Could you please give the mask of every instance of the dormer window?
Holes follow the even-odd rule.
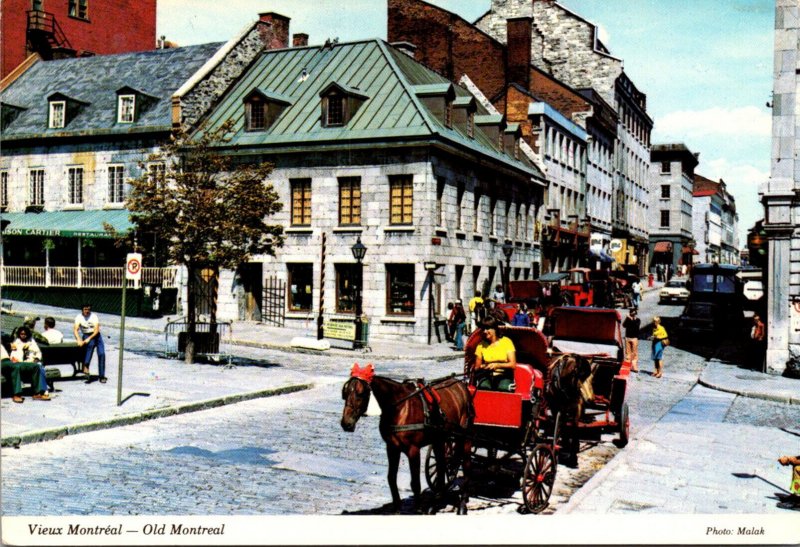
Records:
[[[320,95],[321,99],[322,115],[321,119],[323,127],[339,127],[346,126],[355,115],[361,106],[369,97],[360,92],[358,89],[350,87],[333,82],[323,89]]]
[[[136,104],[136,96],[132,94],[118,95],[118,123],[131,123],[135,122]]]
[[[453,84],[448,82],[443,82],[434,84],[422,84],[413,86],[414,92],[425,107],[439,122],[449,129],[453,128],[454,108],[454,101],[457,100]]]
[[[467,124],[467,134],[469,138],[474,138],[475,133],[474,132],[474,120],[475,114],[474,112],[470,112],[468,113]]]
[[[50,101],[49,106],[49,128],[53,129],[58,128],[64,128],[66,123],[66,102],[62,100],[63,101]]]
[[[268,129],[282,113],[286,108],[292,104],[291,99],[274,93],[256,89],[244,98],[245,112],[245,125],[247,131],[262,131]]]

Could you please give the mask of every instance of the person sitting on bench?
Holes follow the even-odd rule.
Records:
[[[59,344],[63,343],[64,336],[60,331],[55,328],[55,319],[52,317],[46,317],[44,320],[45,332],[44,330],[43,335],[47,340],[49,344]]]
[[[46,379],[46,373],[43,366],[39,363],[32,362],[16,361],[11,357],[2,344],[0,344],[0,363],[3,376],[9,379],[12,385],[12,400],[16,403],[24,403],[24,398],[22,395],[22,377],[29,378],[34,392],[33,399],[38,400],[47,401],[51,400],[48,390]]]

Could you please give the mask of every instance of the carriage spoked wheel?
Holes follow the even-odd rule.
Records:
[[[622,404],[622,406],[616,418],[619,425],[619,436],[615,443],[620,449],[624,447],[629,443],[630,428],[629,407],[627,402]]]
[[[555,483],[557,464],[553,447],[541,443],[534,446],[528,456],[523,475],[522,494],[526,509],[532,513],[538,513],[546,508]]]
[[[444,442],[444,470],[442,470],[436,460],[433,445],[428,445],[425,460],[425,475],[427,484],[432,491],[437,491],[436,485],[440,473],[444,471],[441,492],[447,491],[453,484],[457,476],[459,466],[459,462],[456,456],[456,443],[452,441]]]

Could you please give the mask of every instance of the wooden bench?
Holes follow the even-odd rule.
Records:
[[[40,344],[39,346],[42,352],[42,362],[46,367],[50,367],[60,365],[71,365],[73,369],[72,377],[82,370],[85,353],[85,348],[79,346],[74,342],[67,342],[65,343],[44,345]]]

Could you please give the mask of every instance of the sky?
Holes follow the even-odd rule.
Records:
[[[739,246],[745,246],[747,229],[764,216],[757,189],[769,177],[771,142],[771,110],[767,105],[772,97],[774,5],[773,0],[559,0],[560,4],[597,25],[603,42],[613,55],[623,60],[626,73],[647,97],[648,114],[655,120],[652,143],[683,143],[700,157],[697,173],[714,180],[723,179],[736,200],[739,217]],[[257,17],[257,13],[273,11],[291,17],[290,33],[307,32],[310,44],[320,44],[330,37],[345,41],[386,36],[386,0],[317,0],[310,2],[288,0],[158,0],[157,34],[181,45],[229,40]],[[492,0],[427,0],[473,22],[490,8]]]

